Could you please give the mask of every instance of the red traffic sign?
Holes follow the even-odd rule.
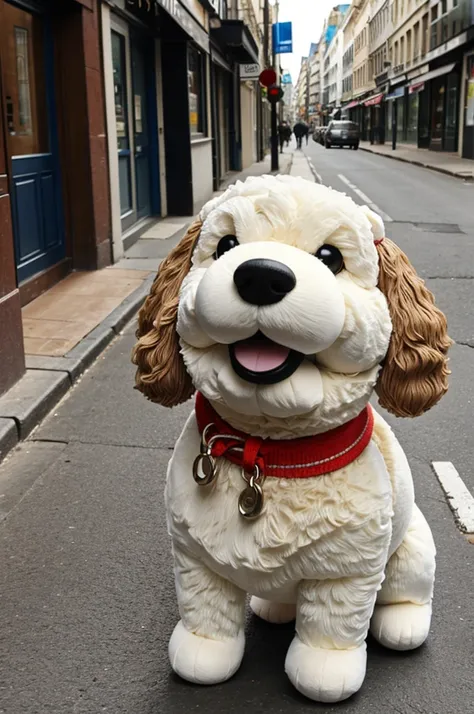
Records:
[[[277,79],[276,72],[272,69],[269,68],[262,71],[259,76],[259,81],[261,85],[265,87],[269,87],[275,84]]]
[[[280,86],[275,85],[268,88],[267,93],[267,98],[270,103],[275,103],[281,100],[283,96],[284,92]]]

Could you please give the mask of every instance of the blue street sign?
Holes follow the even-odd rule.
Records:
[[[276,55],[293,52],[292,43],[292,22],[286,22],[282,23],[273,24],[272,29],[272,39],[274,52]]]
[[[291,84],[292,82],[291,76],[290,73],[284,73],[281,82],[283,84]]]

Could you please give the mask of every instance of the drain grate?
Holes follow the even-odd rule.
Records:
[[[464,233],[457,224],[428,223],[420,223],[416,222],[418,223],[413,223],[413,226],[420,231],[436,233],[455,234],[462,234]]]

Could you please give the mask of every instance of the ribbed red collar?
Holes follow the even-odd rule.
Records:
[[[346,466],[355,460],[369,444],[372,435],[374,422],[372,409],[369,405],[356,417],[343,425],[321,434],[302,438],[283,440],[264,439],[252,436],[235,429],[220,417],[205,397],[197,392],[195,409],[198,427],[201,434],[209,426],[206,432],[207,443],[211,439],[211,456],[216,457],[224,457],[233,463],[243,467],[246,472],[252,474],[256,464],[266,477],[290,478],[307,478],[327,474]]]

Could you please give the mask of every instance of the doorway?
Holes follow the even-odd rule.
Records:
[[[10,3],[3,3],[0,33],[2,55],[2,83],[6,120],[6,134],[8,158],[11,163],[11,185],[12,211],[17,278],[20,283],[36,274],[49,268],[65,257],[65,246],[55,110],[54,87],[53,45],[48,19],[45,15],[31,13]]]
[[[121,223],[123,233],[140,220],[152,215],[152,174],[151,167],[153,118],[155,115],[150,98],[154,96],[152,89],[154,76],[153,69],[153,51],[152,42],[140,35],[134,34],[126,24],[117,19],[112,22],[111,38],[117,146]],[[159,190],[158,184],[153,189],[156,194]]]

